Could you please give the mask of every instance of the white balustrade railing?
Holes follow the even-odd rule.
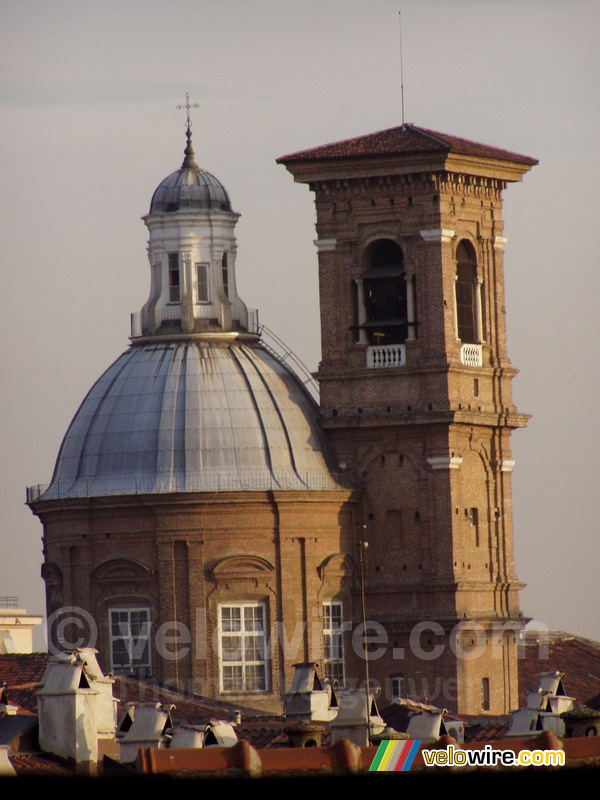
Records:
[[[464,365],[474,367],[480,367],[483,365],[482,346],[481,344],[464,344],[461,346],[460,357],[461,363]]]
[[[259,333],[258,311],[244,306],[230,306],[231,320],[233,328],[255,334]],[[154,314],[157,329],[165,322],[178,322],[181,318],[181,308],[179,304],[155,308]],[[148,330],[149,323],[147,310],[145,308],[140,312],[131,313],[131,337],[135,338],[144,335],[144,331]],[[206,322],[209,326],[209,330],[219,330],[220,326],[214,324],[210,326],[210,320],[206,317]],[[239,328],[235,327],[232,323],[239,323]],[[196,319],[203,319],[199,315]]]
[[[386,345],[372,346],[368,347],[366,351],[367,367],[371,369],[376,368],[392,368],[405,366],[406,362],[406,349],[404,344],[396,344],[394,345]]]

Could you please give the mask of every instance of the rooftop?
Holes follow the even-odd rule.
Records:
[[[536,159],[495,147],[434,131],[408,123],[403,125],[289,154],[277,159],[277,163],[286,164],[330,160],[377,157],[399,155],[397,156],[439,153],[451,153],[507,161],[532,166],[538,163]]]
[[[569,695],[575,697],[579,703],[586,703],[598,693],[600,688],[600,643],[562,631],[556,631],[537,637],[533,632],[529,633],[519,645],[519,685],[520,703],[524,700],[527,691],[534,689],[537,685],[540,672],[558,671],[565,673],[565,685]]]

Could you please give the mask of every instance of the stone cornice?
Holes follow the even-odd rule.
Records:
[[[313,240],[316,247],[319,253],[324,252],[331,252],[337,249],[337,238],[321,238]]]
[[[441,229],[437,228],[435,229],[420,230],[420,237],[427,243],[447,243],[452,241],[456,231],[449,229]]]

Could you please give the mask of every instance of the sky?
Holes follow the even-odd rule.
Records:
[[[141,309],[149,290],[145,227],[141,221],[157,183],[181,165],[185,115],[176,109],[190,92],[197,161],[224,182],[239,213],[237,275],[239,294],[313,371],[320,357],[314,203],[306,185],[298,185],[275,159],[286,153],[398,125],[401,121],[398,11],[402,11],[406,122],[537,157],[541,164],[505,192],[506,294],[509,356],[520,372],[513,385],[518,410],[533,414],[528,428],[512,435],[515,556],[524,614],[543,625],[600,640],[598,584],[600,499],[598,450],[600,443],[598,354],[600,266],[596,250],[600,115],[600,4],[593,0],[274,0],[52,0],[0,0],[0,265],[2,285],[0,539],[0,595],[17,595],[30,612],[43,612],[41,525],[24,504],[26,486],[49,482],[62,437],[87,390],[128,345],[130,313]]]

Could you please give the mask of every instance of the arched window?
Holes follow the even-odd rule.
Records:
[[[367,250],[366,257],[367,269],[357,283],[357,325],[360,341],[374,345],[382,345],[403,343],[408,338],[414,338],[414,286],[408,287],[405,275],[403,252],[399,245],[388,239],[381,239],[372,243]],[[409,337],[409,323],[412,329]]]
[[[464,343],[478,343],[480,340],[479,336],[476,304],[477,284],[477,263],[474,249],[468,241],[462,239],[457,248],[456,259],[457,263],[456,280],[456,298],[457,328],[458,338]]]

